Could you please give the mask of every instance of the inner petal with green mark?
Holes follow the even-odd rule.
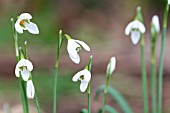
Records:
[[[20,69],[22,72],[25,68],[27,71],[27,67],[25,66],[20,67]]]
[[[78,52],[82,49],[81,48],[80,46],[76,48],[77,53]]]
[[[84,79],[84,75],[81,75],[80,78],[81,81],[85,80]]]

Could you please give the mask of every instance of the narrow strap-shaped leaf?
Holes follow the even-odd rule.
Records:
[[[121,108],[124,112],[125,113],[133,113],[130,107],[129,106],[129,105],[122,95],[117,91],[114,89],[110,87],[108,87],[108,92],[117,102]],[[102,85],[96,90],[95,99],[99,99],[98,98],[102,91],[103,92],[105,88],[105,85]]]
[[[104,110],[110,113],[118,113],[118,111],[114,108],[112,106],[106,105],[105,106]]]

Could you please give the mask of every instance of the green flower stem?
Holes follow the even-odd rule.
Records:
[[[28,59],[27,48],[27,42],[25,40],[24,49],[23,51],[22,49],[20,50],[24,56],[25,59]],[[40,113],[40,108],[37,95],[36,93],[36,89],[35,88],[35,93],[34,98],[35,100],[38,113]],[[30,79],[32,79],[32,77],[31,72],[30,75]],[[32,81],[33,81],[34,80],[32,80]]]
[[[142,76],[142,82],[143,96],[143,101],[144,109],[144,113],[148,113],[148,95],[147,91],[148,93],[147,88],[147,75],[146,70],[145,57],[144,44],[145,46],[144,39],[144,35],[142,35],[141,38],[140,42],[141,52],[141,62]]]
[[[104,113],[104,111],[106,103],[106,99],[108,91],[109,82],[110,78],[110,72],[109,74],[110,70],[111,65],[109,68],[109,72],[107,73],[106,82],[106,86],[105,87],[103,100],[102,104],[102,108],[101,113]]]
[[[165,40],[166,36],[167,22],[168,18],[169,6],[167,2],[164,12],[164,16],[163,25],[162,34],[161,49],[160,56],[160,60],[159,64],[160,62],[159,66],[160,64],[159,68],[158,81],[158,113],[162,113],[162,90],[163,76],[163,62],[164,54]]]
[[[88,113],[92,112],[91,111],[91,105],[90,102],[91,104],[90,99],[91,101],[90,92],[91,94],[90,89],[90,83],[89,81],[88,88]],[[89,63],[87,67],[88,71],[91,71],[91,69],[93,57],[91,54]]]
[[[60,51],[62,44],[62,32],[60,29],[58,39],[58,50],[56,58],[56,61],[54,73],[54,89],[53,102],[53,113],[57,113],[57,107],[56,109],[57,103],[57,85],[58,71],[58,67],[59,61]]]
[[[39,104],[38,99],[36,92],[35,90],[35,94],[34,99],[35,99],[38,112],[39,113],[41,113]]]
[[[58,71],[58,67],[55,67],[55,71],[54,75],[55,73],[54,80],[54,95],[53,100],[54,98],[53,103],[54,106],[53,107],[53,113],[57,113],[56,108],[57,104],[56,100],[57,102],[57,83]]]
[[[91,111],[91,105],[90,102],[91,104],[90,99],[91,101],[90,92],[91,94],[90,89],[90,82],[88,85],[88,113],[92,112]]]
[[[16,59],[18,63],[19,61],[19,57],[18,44],[18,36],[16,31],[15,30],[13,17],[12,19],[11,17],[12,29],[14,39],[15,47]]]
[[[21,78],[21,75],[20,78],[20,85],[21,93],[22,105],[24,113],[29,113],[28,104],[27,97],[26,96],[25,83],[24,82]],[[14,40],[15,46],[16,60],[18,63],[20,59],[19,57],[18,42],[18,36],[14,26],[14,22],[13,18],[11,18],[12,28]]]
[[[156,71],[155,56],[155,46],[152,46],[151,55],[151,92],[152,98],[151,96],[152,100],[152,113],[157,113],[157,85],[156,80],[157,82]]]

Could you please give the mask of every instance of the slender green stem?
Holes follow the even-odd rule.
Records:
[[[36,92],[35,90],[35,96],[34,97],[35,99],[38,112],[39,113],[41,113],[39,104],[38,99]]]
[[[142,82],[143,96],[143,101],[144,109],[144,113],[148,113],[148,100],[147,85],[147,76],[146,69],[145,58],[144,43],[144,37],[142,34],[140,42],[141,52],[141,62],[142,76]]]
[[[155,78],[157,78],[156,74],[156,70],[155,57],[155,47],[153,47],[153,49],[151,51],[151,88],[152,102],[152,113],[157,113],[157,82],[156,84],[157,79]]]
[[[23,81],[21,73],[20,74],[20,78],[21,86],[22,86],[21,90],[23,90],[22,93],[23,94],[25,107],[26,113],[29,113],[28,100],[26,94],[26,86],[25,81]],[[19,61],[22,57],[26,58],[25,57],[23,53],[25,52],[21,49],[23,48],[19,48]]]
[[[18,43],[18,36],[16,31],[15,30],[13,17],[12,19],[11,17],[12,29],[14,39],[15,47],[16,59],[18,63],[19,60],[19,56]]]
[[[19,83],[20,82],[21,95],[22,101],[22,105],[24,113],[28,113],[27,112],[25,101],[24,90],[22,86],[22,80],[21,76],[19,77],[20,79]]]
[[[169,6],[167,3],[164,11],[164,18],[163,23],[162,36],[161,47],[160,58],[159,67],[158,82],[158,113],[162,113],[162,90],[163,76],[163,62],[164,54],[165,40],[166,36],[167,22],[168,18]]]
[[[57,81],[58,71],[58,67],[55,67],[55,71],[54,82],[54,97],[53,106],[54,104],[53,109],[53,113],[56,113],[57,112],[56,109],[57,102],[56,104],[57,96]]]
[[[90,92],[91,94],[90,89],[90,83],[89,81],[88,88],[88,113],[92,112],[91,111],[91,104],[90,99],[91,101]],[[88,66],[86,66],[87,70],[90,71],[91,71],[92,64],[92,60],[93,56],[91,54],[90,59]]]
[[[56,58],[56,62],[54,72],[54,86],[53,99],[53,113],[57,113],[57,107],[56,109],[57,103],[57,85],[58,71],[58,67],[59,61],[60,51],[62,44],[62,32],[60,29],[58,39],[58,49]]]
[[[90,93],[90,82],[88,85],[88,113],[91,113],[91,105],[90,102],[91,104],[90,99],[91,101],[90,95],[91,91]]]
[[[25,85],[24,80],[23,82],[20,75],[20,86],[21,92],[22,104],[24,113],[29,113],[28,104],[27,98],[26,95]],[[18,36],[14,26],[14,22],[13,18],[11,18],[12,28],[14,40],[15,46],[16,59],[18,63],[20,59],[19,57],[18,42]]]
[[[105,105],[106,104],[106,97],[107,97],[107,93],[108,93],[108,86],[109,86],[110,74],[109,73],[107,73],[107,78],[106,78],[106,86],[105,86],[105,90],[104,90],[104,97],[103,97],[103,102],[102,102],[102,110],[101,110],[101,113],[104,113]],[[110,68],[110,67],[109,67]],[[110,69],[109,70],[110,70]]]
[[[106,86],[105,87],[103,100],[102,104],[102,108],[101,113],[104,113],[106,103],[106,99],[108,91],[109,82],[111,73],[110,70],[111,72],[111,64],[112,66],[111,62],[111,60],[108,65],[109,65],[108,69],[109,67],[106,77]]]

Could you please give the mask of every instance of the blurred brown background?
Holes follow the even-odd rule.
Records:
[[[9,105],[12,113],[20,112],[15,110],[21,110],[21,99],[18,79],[14,76],[14,71],[16,63],[15,59],[14,42],[11,27],[10,18],[16,19],[22,12],[29,12],[33,17],[32,21],[38,25],[40,31],[40,35],[33,35],[25,31],[24,34],[19,35],[20,45],[26,40],[28,41],[28,53],[29,59],[34,63],[33,77],[38,95],[41,108],[46,113],[52,112],[53,86],[52,88],[55,61],[55,57],[57,52],[57,40],[58,32],[61,28],[64,33],[69,34],[72,38],[81,40],[89,44],[91,48],[91,52],[85,52],[83,49],[80,53],[81,59],[80,65],[74,64],[69,58],[66,48],[67,41],[65,39],[62,47],[60,60],[59,75],[58,82],[59,80],[58,93],[58,113],[64,113],[68,112],[73,113],[78,113],[83,108],[87,108],[87,93],[80,93],[79,88],[79,83],[73,83],[71,79],[76,72],[82,69],[87,65],[90,55],[93,55],[92,80],[91,82],[92,98],[91,102],[92,106],[92,113],[97,112],[101,106],[102,95],[100,100],[93,100],[96,88],[105,83],[105,73],[107,64],[109,61],[110,57],[115,56],[117,59],[117,65],[116,70],[110,81],[110,85],[119,91],[127,100],[135,113],[143,113],[142,100],[140,62],[140,49],[139,45],[133,46],[129,36],[125,36],[124,31],[127,24],[135,18],[136,8],[139,4],[142,8],[143,14],[147,31],[145,34],[146,47],[145,48],[148,77],[148,87],[150,87],[150,24],[152,16],[156,14],[160,17],[160,22],[162,27],[164,7],[166,0],[88,0],[10,0],[0,0],[0,65],[0,112],[4,110],[4,105]],[[166,41],[164,63],[164,74],[163,97],[163,109],[164,113],[169,113],[170,111],[169,105],[170,105],[170,81],[169,73],[170,75],[169,64],[170,53],[169,45],[170,41],[169,26],[170,26],[168,22],[167,38]],[[117,109],[121,113],[123,113],[115,101],[108,95],[107,104],[111,105]],[[159,59],[161,35],[159,35],[157,46],[157,68],[159,65]],[[35,109],[35,104],[34,100],[28,101],[31,105],[30,109]]]

